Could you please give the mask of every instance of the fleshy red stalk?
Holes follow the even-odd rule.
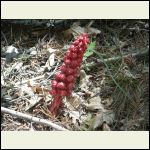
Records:
[[[83,56],[87,48],[87,45],[89,42],[88,34],[85,33],[81,35],[77,37],[77,38],[69,48],[64,58],[64,62],[60,68],[59,69],[59,73],[55,75],[55,79],[53,81],[52,79],[51,85],[52,89],[50,90],[50,94],[53,95],[53,100],[49,107],[50,110],[53,115],[56,115],[59,108],[62,104],[63,95],[64,96],[70,96],[72,92],[74,85],[76,79],[79,73],[79,69],[82,62]]]

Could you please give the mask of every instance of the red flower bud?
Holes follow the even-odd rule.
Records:
[[[78,68],[74,68],[76,69],[73,69],[73,74],[75,74],[78,70]]]
[[[77,51],[76,47],[73,45],[71,45],[69,49],[70,52],[76,53]]]
[[[65,55],[67,55],[66,60],[68,58],[73,59],[77,58],[78,55],[76,53],[72,52],[69,52]]]
[[[78,36],[78,38],[77,38],[80,42],[83,41],[83,36]]]
[[[66,89],[66,87],[65,83],[61,82],[58,82],[57,84],[57,88],[60,89]]]
[[[67,82],[73,82],[75,78],[73,75],[70,75],[66,78]]]
[[[87,45],[89,41],[86,37],[83,41],[83,45]]]
[[[56,88],[58,82],[56,80],[52,80],[51,83],[52,88]]]
[[[72,68],[75,68],[79,65],[77,61],[75,60],[74,59],[71,63]]]
[[[65,73],[67,69],[65,65],[62,65],[60,68],[60,70],[64,73]]]
[[[81,64],[82,60],[82,58],[78,58],[77,60],[78,64]]]
[[[66,97],[67,96],[71,96],[71,91],[69,90],[68,89]]]
[[[74,41],[73,44],[73,45],[77,46],[79,44],[79,40],[78,39]]]
[[[78,47],[82,47],[83,46],[83,42],[81,41],[78,45]]]
[[[70,83],[67,85],[67,89],[70,91],[73,89],[74,83]]]
[[[74,45],[71,45],[69,49],[69,51],[74,51],[75,47]]]
[[[85,54],[84,53],[84,48],[82,47],[81,46],[78,50],[78,54],[81,55]]]
[[[56,80],[61,81],[65,81],[66,79],[66,78],[65,74],[56,74],[55,78],[56,76]]]
[[[74,73],[74,69],[68,68],[67,67],[66,74],[68,75]]]
[[[76,77],[78,77],[80,74],[80,70],[76,70],[78,71],[73,75]]]
[[[57,95],[57,91],[55,90],[51,90],[48,92],[52,95]]]
[[[87,44],[91,41],[87,38],[86,41]]]
[[[68,59],[67,55],[63,57],[65,58],[63,60],[64,62],[67,58]]]
[[[70,54],[71,58],[76,59],[77,58],[77,54],[76,53],[72,53]]]
[[[86,51],[87,47],[87,45],[83,45],[85,46],[82,46],[84,53]]]
[[[69,66],[71,64],[71,60],[70,59],[66,59],[64,62],[65,64]]]
[[[79,54],[81,55],[78,55],[78,59],[81,59],[82,60],[84,55],[83,54]]]

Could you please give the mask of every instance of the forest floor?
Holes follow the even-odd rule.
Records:
[[[1,22],[1,109],[1,131],[46,131],[66,129],[73,131],[145,131],[149,130],[149,25],[148,20],[90,20],[88,25],[81,25],[79,20],[67,29],[60,29],[50,30],[49,28],[37,27],[30,25],[16,24],[5,22]],[[90,43],[84,57],[80,71],[80,75],[77,80],[71,97],[64,97],[64,107],[60,109],[56,117],[52,116],[47,106],[52,101],[52,97],[49,93],[51,86],[51,81],[57,71],[59,66],[63,63],[64,56],[68,48],[77,36],[86,31],[90,36]],[[40,118],[38,122],[34,117]]]

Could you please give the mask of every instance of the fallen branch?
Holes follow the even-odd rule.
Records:
[[[91,67],[99,65],[99,63],[101,64],[114,62],[117,61],[118,61],[125,57],[131,56],[136,58],[140,58],[144,56],[148,56],[149,52],[149,48],[148,50],[145,50],[141,52],[133,53],[121,56],[109,58],[101,60],[99,58],[97,61],[98,63],[93,63],[95,62],[91,63],[91,62],[88,64],[86,64],[86,67],[93,68]],[[99,53],[95,51],[94,51],[97,55],[99,54],[101,53]]]
[[[149,53],[149,50],[145,50],[145,51],[134,53],[129,54],[121,56],[110,58],[104,59],[105,64],[106,63],[109,63],[115,61],[121,60],[122,58],[130,56],[135,57],[140,57],[144,56]],[[98,62],[103,62],[100,60],[98,60]]]
[[[35,117],[25,114],[23,114],[23,113],[8,109],[8,108],[1,107],[1,112],[9,114],[17,117],[29,120],[37,123],[50,126],[56,130],[61,131],[70,131],[60,126],[55,124],[50,121],[43,119],[42,119]]]

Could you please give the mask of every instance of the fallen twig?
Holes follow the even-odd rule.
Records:
[[[121,60],[122,58],[130,56],[135,57],[140,57],[145,55],[149,53],[149,50],[145,50],[145,51],[134,53],[121,56],[109,58],[102,60],[104,61],[98,60],[98,62],[103,62],[108,63],[109,61],[109,63],[113,61]]]
[[[50,121],[43,119],[42,119],[35,117],[25,114],[23,114],[23,113],[8,109],[8,108],[1,107],[1,112],[10,114],[11,115],[21,118],[25,119],[30,120],[37,123],[50,126],[56,130],[61,131],[70,131],[60,126],[55,124]]]
[[[25,84],[30,80],[28,79],[20,82],[17,82],[15,85],[15,87],[19,86],[23,84]],[[30,79],[33,81],[41,79],[45,77],[45,75],[43,75]]]
[[[86,64],[86,67],[92,68],[94,66],[99,65],[99,63],[101,64],[114,62],[120,60],[125,57],[132,56],[132,57],[141,58],[143,56],[145,56],[149,54],[149,49],[147,50],[145,50],[141,52],[133,53],[121,56],[109,58],[101,60],[99,58],[97,61],[98,63],[91,63],[91,62],[88,64]],[[99,54],[98,53],[98,52],[95,51],[95,53]]]

